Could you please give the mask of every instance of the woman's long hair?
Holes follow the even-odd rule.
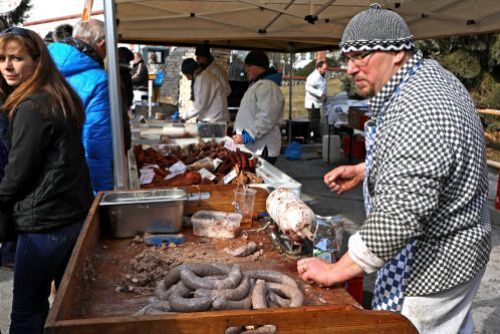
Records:
[[[62,110],[63,114],[65,118],[74,122],[79,128],[83,124],[85,117],[85,113],[80,98],[71,87],[57,68],[52,59],[47,48],[39,35],[30,30],[22,28],[14,27],[6,30],[0,33],[0,54],[5,53],[8,43],[12,42],[16,43],[19,47],[27,51],[36,63],[35,69],[31,77],[16,87],[10,87],[2,76],[0,76],[0,93],[4,102],[2,109],[7,112],[12,119],[17,107],[22,101],[34,94],[41,92],[47,93],[50,97],[50,104],[49,108],[43,108],[43,113],[51,113],[55,116],[60,116],[58,109]]]

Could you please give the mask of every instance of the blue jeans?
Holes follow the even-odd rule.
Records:
[[[48,298],[50,295],[51,283],[54,279],[57,287],[60,282],[83,223],[81,222],[59,227],[45,232],[19,233],[15,261],[13,297],[10,334],[43,334],[45,321],[48,314],[49,306]]]

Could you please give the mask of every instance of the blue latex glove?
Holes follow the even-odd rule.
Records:
[[[179,119],[179,115],[180,117],[179,111],[177,111],[173,113],[170,117],[172,121],[178,121]]]
[[[242,131],[242,135],[243,143],[246,144],[250,144],[255,142],[254,138],[252,138],[250,134],[245,130]]]

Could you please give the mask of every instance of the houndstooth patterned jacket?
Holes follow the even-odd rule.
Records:
[[[370,102],[373,118],[379,117],[384,102],[390,98],[395,88],[411,67],[421,60],[421,65],[384,112],[383,121],[377,131],[372,167],[368,182],[368,188],[372,198],[372,211],[360,231],[361,238],[370,250],[382,260],[387,261],[397,254],[412,238],[418,240],[406,296],[421,296],[446,290],[472,279],[488,262],[491,246],[491,230],[486,202],[488,187],[483,129],[474,105],[467,91],[459,80],[433,60],[422,60],[422,53],[418,51],[391,79]]]

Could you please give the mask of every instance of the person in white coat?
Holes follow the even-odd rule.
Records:
[[[194,85],[192,85],[194,101],[192,106],[187,112],[187,114],[182,118],[189,119],[197,116],[199,121],[212,122],[225,122],[229,121],[229,113],[227,103],[227,101],[222,84],[219,79],[215,77],[212,73],[199,67],[196,61],[192,58],[188,58],[183,61],[181,65],[181,72],[190,80],[194,80]]]
[[[214,61],[214,58],[210,51],[209,46],[204,44],[199,46],[195,50],[195,54],[197,63],[204,69],[208,70],[220,80],[223,86],[227,98],[231,93],[231,89],[228,78],[228,74],[226,70],[221,66]]]
[[[320,61],[316,64],[316,68],[307,78],[305,88],[305,107],[308,111],[309,119],[311,123],[311,129],[313,132],[313,140],[317,142],[321,141],[320,128],[321,109],[324,101],[326,100],[327,88],[327,84],[325,79],[325,75],[328,70],[328,64],[324,61]]]
[[[265,53],[261,51],[252,51],[245,57],[245,71],[250,84],[242,99],[234,125],[235,134],[232,139],[238,144],[242,143],[250,150],[273,164],[275,163],[280,153],[281,143],[281,135],[279,127],[283,117],[284,107],[285,100],[279,86],[281,83],[281,73],[276,72],[275,68],[269,68],[269,59]]]

